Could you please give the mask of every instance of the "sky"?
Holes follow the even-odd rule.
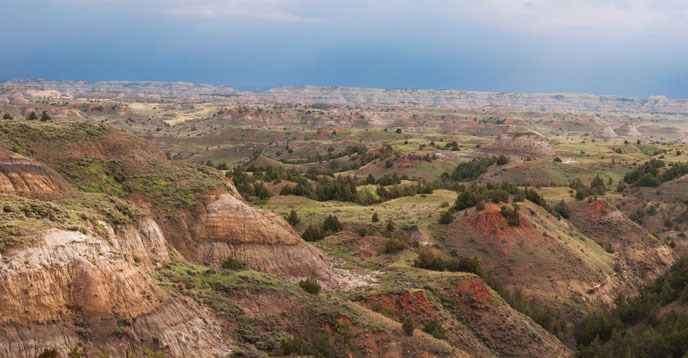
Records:
[[[242,89],[263,89],[271,87],[302,85],[347,86],[355,87],[455,89],[506,92],[572,92],[639,97],[661,94],[671,98],[688,98],[688,0],[281,0],[0,0],[0,79],[19,78],[102,81],[113,80],[178,81],[226,85]]]

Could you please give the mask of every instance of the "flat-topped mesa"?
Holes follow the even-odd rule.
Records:
[[[52,197],[60,195],[67,188],[66,184],[55,171],[38,162],[18,154],[0,149],[0,193],[13,194],[30,197]]]
[[[530,158],[552,158],[556,156],[556,153],[548,139],[539,133],[532,131],[524,131],[522,132],[514,132],[500,135],[491,143],[480,148],[480,152],[495,155],[520,156]]]

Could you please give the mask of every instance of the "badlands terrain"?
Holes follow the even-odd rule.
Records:
[[[280,356],[343,357],[682,357],[688,353],[688,102],[656,96],[647,99],[569,94],[533,94],[303,87],[251,92],[218,86],[169,83],[14,80],[0,83],[0,357],[257,357]]]

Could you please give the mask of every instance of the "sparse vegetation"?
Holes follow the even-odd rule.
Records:
[[[316,280],[312,278],[308,278],[299,282],[299,286],[305,291],[311,294],[312,294],[316,295],[320,293],[321,287],[320,283]]]

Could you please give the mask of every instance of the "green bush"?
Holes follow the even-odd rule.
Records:
[[[402,328],[404,332],[407,336],[412,336],[414,331],[416,327],[415,323],[412,319],[408,317],[404,317],[402,320]]]
[[[570,209],[564,200],[560,200],[555,206],[554,209],[556,214],[564,218],[569,219],[571,214]]]
[[[299,217],[297,212],[293,209],[289,212],[291,213],[286,217],[286,221],[292,226],[294,227],[298,225],[301,221],[300,217]]]
[[[454,220],[454,212],[451,208],[447,210],[442,212],[439,217],[438,222],[443,225],[447,225],[451,224]]]
[[[431,320],[424,326],[423,331],[433,336],[434,338],[439,339],[445,339],[445,333],[443,328],[439,322],[439,321],[435,320]]]
[[[305,241],[312,242],[319,241],[323,239],[324,238],[324,234],[321,229],[312,225],[309,225],[304,232],[303,231],[302,237]]]
[[[342,224],[341,224],[336,215],[328,215],[324,221],[322,227],[323,231],[328,232],[336,233],[342,230],[343,228]]]
[[[465,272],[470,272],[481,276],[482,272],[481,264],[477,258],[464,257],[456,258],[444,258],[435,254],[431,248],[424,247],[417,250],[418,256],[414,261],[414,266],[420,268],[436,271]]]
[[[316,295],[320,293],[321,289],[321,287],[320,283],[316,280],[312,278],[308,278],[299,282],[299,286],[305,291],[311,294],[312,294]]]
[[[520,218],[519,205],[513,204],[511,208],[506,205],[502,205],[500,213],[507,219],[507,223],[511,226],[520,226]]]
[[[222,264],[222,268],[228,270],[236,271],[245,269],[245,265],[243,263],[232,257],[228,257],[228,258],[224,260]]]

